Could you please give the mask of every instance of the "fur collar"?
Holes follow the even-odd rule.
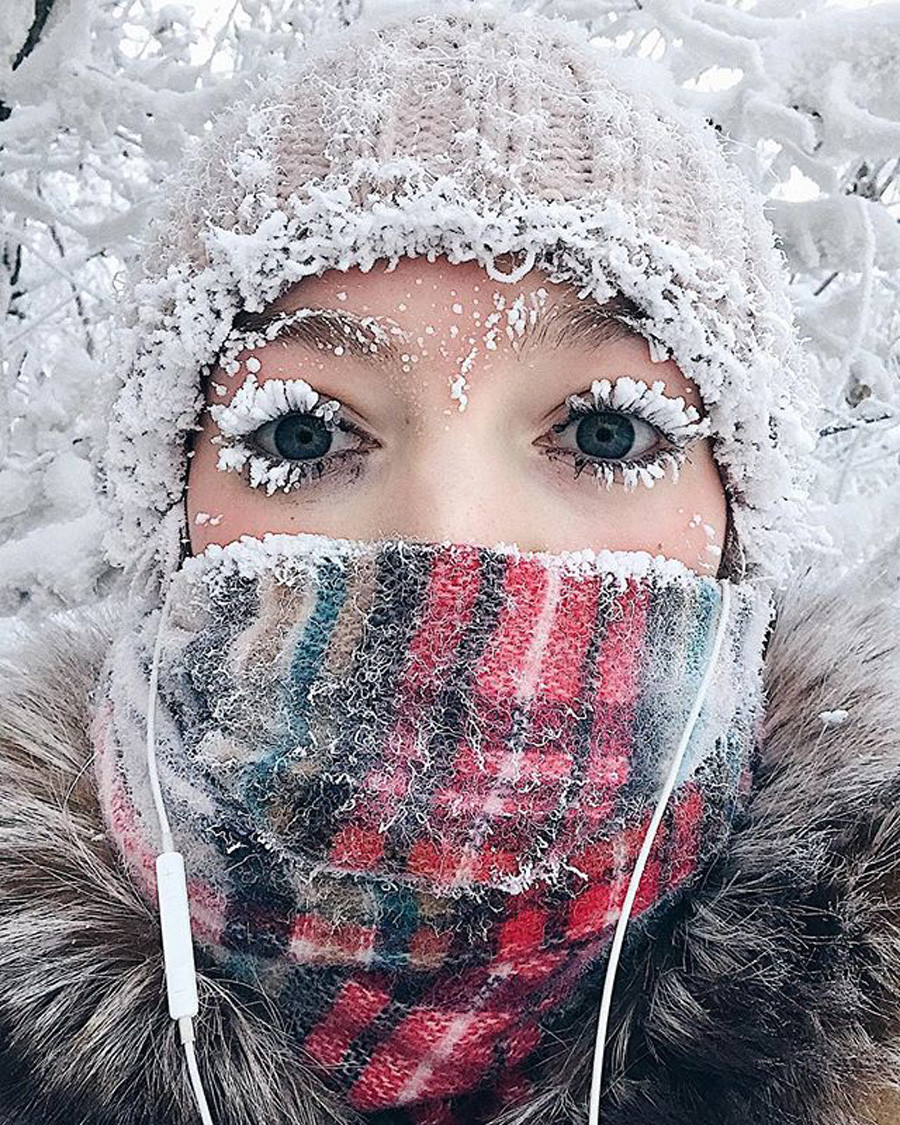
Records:
[[[807,575],[783,593],[766,660],[767,708],[765,746],[746,817],[696,891],[624,955],[618,971],[607,1054],[603,1125],[900,1125],[900,611],[893,591],[870,570],[822,591]],[[33,628],[0,672],[0,1120],[1,1125],[163,1125],[192,1125],[198,1119],[175,1026],[168,1016],[158,929],[105,838],[93,788],[85,703],[120,612],[109,602]],[[353,1120],[306,1071],[261,997],[242,993],[198,964],[201,1009],[196,1026],[198,1059],[216,1125],[310,1125]],[[534,1102],[503,1118],[506,1125],[544,1125],[585,1121],[596,1011],[585,1010],[577,1046],[557,1061]],[[819,714],[845,708],[845,722],[827,724]]]

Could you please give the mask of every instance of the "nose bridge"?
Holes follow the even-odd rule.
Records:
[[[401,464],[396,465],[383,505],[383,520],[395,534],[432,540],[475,541],[487,544],[502,538],[512,525],[507,515],[516,509],[508,460],[497,447],[500,438],[482,433],[476,420],[463,417],[448,419],[445,414],[441,421],[428,426],[405,446]]]
[[[483,450],[469,442],[447,440],[433,445],[428,449],[419,449],[408,458],[400,490],[401,502],[398,506],[398,516],[408,527],[408,534],[430,539],[473,540],[489,542],[492,526],[496,525],[496,511],[503,482],[485,472],[486,465],[493,463]]]

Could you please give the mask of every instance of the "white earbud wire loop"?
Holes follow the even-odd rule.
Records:
[[[159,783],[156,761],[156,733],[155,720],[158,677],[162,640],[168,616],[170,585],[166,592],[156,637],[149,689],[147,725],[147,760],[149,781],[161,829],[162,849],[156,860],[158,898],[170,1017],[177,1021],[181,1041],[184,1047],[190,1081],[203,1125],[213,1125],[212,1119],[198,1069],[194,1047],[193,1017],[198,1013],[198,1001],[189,910],[183,857],[176,851]]]
[[[600,1095],[605,1047],[614,983],[625,932],[643,873],[657,832],[672,792],[685,753],[705,699],[720,652],[730,609],[730,587],[728,579],[720,579],[719,583],[721,594],[721,602],[712,651],[694,702],[645,837],[631,877],[613,938],[603,986],[596,1033],[589,1103],[589,1125],[600,1125]]]

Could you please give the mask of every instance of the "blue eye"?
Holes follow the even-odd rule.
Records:
[[[549,428],[556,440],[538,443],[551,460],[565,459],[573,467],[576,480],[586,470],[608,489],[618,480],[628,491],[641,481],[649,487],[670,471],[675,482],[678,478],[679,470],[686,458],[690,442],[680,442],[632,410],[594,405],[573,396],[567,400],[569,407],[568,417]]]
[[[577,421],[574,436],[578,448],[562,445],[557,447],[575,454],[579,453],[590,459],[619,462],[641,457],[654,448],[659,439],[659,433],[655,427],[635,415],[619,411],[602,410],[585,413],[573,411],[567,420],[551,428],[556,433],[563,433]]]
[[[337,478],[359,476],[369,446],[365,434],[345,419],[329,419],[307,411],[293,411],[272,419],[245,436],[249,453],[249,483],[254,487],[265,485],[270,496],[276,488],[288,492],[324,477]]]
[[[279,456],[290,460],[322,457],[328,453],[332,445],[332,433],[323,419],[311,414],[290,414],[266,423],[255,432],[255,439],[262,448],[273,456]],[[274,448],[266,448],[269,442]]]
[[[254,431],[252,438],[261,450],[271,457],[294,461],[307,461],[319,459],[329,454],[336,455],[359,447],[341,443],[342,435],[358,433],[354,427],[343,421],[329,423],[326,419],[315,414],[293,412],[269,421]]]

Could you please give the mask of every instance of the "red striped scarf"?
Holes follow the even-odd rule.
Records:
[[[224,976],[261,987],[274,1002],[304,1058],[372,1120],[437,1125],[490,1120],[504,1105],[525,1095],[543,1050],[589,985],[596,985],[637,855],[710,652],[721,600],[717,582],[669,561],[622,553],[523,555],[513,549],[390,541],[362,544],[302,535],[247,539],[187,561],[173,583],[160,667],[157,711],[159,775],[177,847],[185,855],[195,946]],[[631,916],[637,923],[670,906],[720,847],[749,780],[750,753],[761,722],[761,655],[769,601],[749,585],[737,585],[721,660],[645,869]],[[158,827],[147,784],[144,746],[148,680],[160,611],[151,608],[122,633],[107,659],[94,727],[98,781],[107,825],[144,894],[154,906]]]

